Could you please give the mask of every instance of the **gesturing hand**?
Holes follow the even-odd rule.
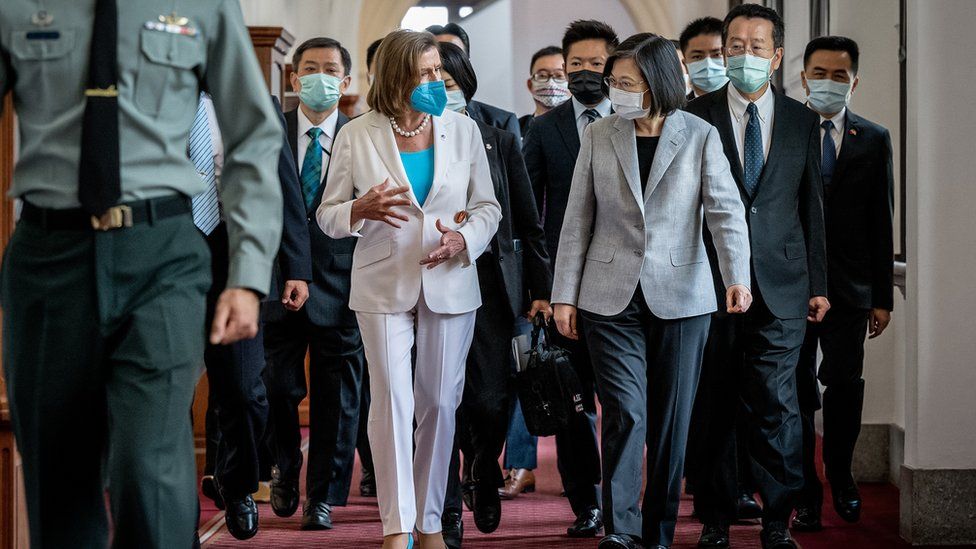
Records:
[[[727,293],[727,313],[743,313],[747,312],[752,302],[752,294],[748,288],[740,284],[736,284],[728,288]]]
[[[228,288],[221,293],[218,299],[210,336],[210,343],[215,344],[227,345],[240,340],[254,338],[257,334],[259,301],[258,296],[254,291],[243,288]]]
[[[466,243],[463,236],[460,233],[446,228],[438,218],[436,221],[436,227],[442,234],[440,241],[440,246],[428,254],[426,258],[420,261],[420,265],[426,265],[428,269],[432,269],[455,256],[466,249]]]
[[[373,187],[365,194],[354,201],[351,210],[351,224],[354,225],[362,220],[372,220],[384,222],[396,228],[401,228],[395,220],[408,221],[407,216],[396,212],[394,208],[400,206],[407,206],[411,204],[409,200],[401,196],[410,190],[408,186],[386,188],[390,182],[388,177],[384,182]]]

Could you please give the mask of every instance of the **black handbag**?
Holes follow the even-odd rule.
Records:
[[[540,313],[533,321],[534,326],[531,336],[531,348],[526,369],[517,373],[518,394],[527,429],[533,436],[551,436],[563,430],[576,414],[584,414],[581,384],[570,362],[570,352],[553,344],[549,327]],[[540,336],[543,332],[546,337],[540,342]]]

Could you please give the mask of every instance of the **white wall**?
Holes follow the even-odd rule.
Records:
[[[470,57],[478,78],[479,87],[476,96],[480,101],[510,110],[515,103],[516,96],[511,84],[516,75],[523,74],[516,68],[514,72],[510,61],[514,58],[515,44],[513,26],[513,0],[500,0],[459,22],[468,34],[471,42]]]

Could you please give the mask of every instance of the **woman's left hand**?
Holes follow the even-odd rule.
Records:
[[[428,269],[432,269],[457,255],[466,249],[466,243],[463,236],[458,232],[448,229],[437,218],[436,223],[436,227],[442,234],[439,247],[428,254],[427,258],[420,261],[420,265],[426,265]]]

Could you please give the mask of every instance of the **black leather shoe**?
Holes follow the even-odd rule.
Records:
[[[705,523],[697,545],[700,548],[716,549],[719,548],[723,549],[729,547],[729,526],[720,524],[709,524]]]
[[[270,502],[273,512],[280,517],[291,517],[297,511],[300,501],[299,482],[297,478],[284,478],[278,468],[274,467],[272,470],[272,478],[270,486]]]
[[[847,522],[853,523],[858,521],[860,517],[862,502],[859,492],[855,484],[852,483],[847,486],[833,491],[833,502],[835,510],[840,517]]]
[[[752,520],[762,518],[762,508],[752,493],[744,492],[739,495],[737,503],[737,520]]]
[[[643,545],[631,536],[619,534],[612,534],[607,536],[606,536],[599,542],[598,549],[644,549],[644,545]],[[656,546],[660,548],[664,546]]]
[[[332,529],[333,525],[331,517],[331,506],[322,501],[316,502],[307,501],[303,513],[303,517],[301,523],[301,530],[327,530]]]
[[[361,482],[359,488],[361,497],[376,498],[376,482],[374,472],[364,468],[362,472]]]
[[[450,549],[460,549],[462,545],[463,533],[463,525],[462,516],[460,510],[445,510],[442,515],[442,535],[445,545]]]
[[[220,496],[215,479],[213,475],[205,475],[201,481],[201,491],[203,495],[213,501],[217,509],[224,510],[225,506],[223,500]]]
[[[567,536],[574,538],[584,538],[597,536],[603,527],[602,513],[599,508],[594,506],[588,508],[580,513],[577,517],[573,525],[567,529]]]
[[[480,532],[487,534],[494,532],[499,526],[501,515],[501,501],[498,492],[498,487],[493,485],[477,485],[472,491],[472,509],[476,526]]]
[[[796,514],[792,522],[792,529],[801,532],[815,532],[823,530],[820,511],[813,507],[801,506],[796,509]]]
[[[225,517],[225,522],[228,530],[235,539],[242,540],[246,540],[255,536],[258,530],[258,511],[255,503],[251,495],[247,495],[242,499],[232,499],[227,497],[225,493],[221,493],[226,504]]]
[[[763,549],[797,549],[798,547],[792,538],[789,531],[784,523],[771,523],[762,530],[760,535]]]

